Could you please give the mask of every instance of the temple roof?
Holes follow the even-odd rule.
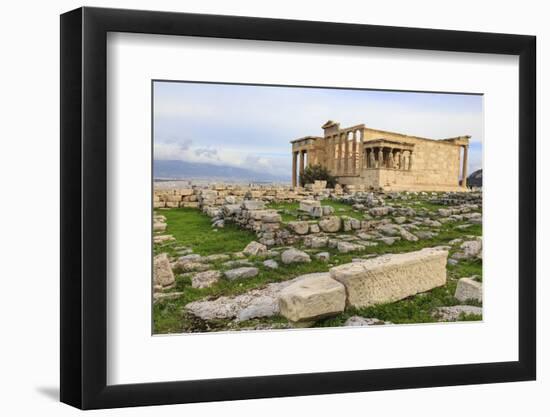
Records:
[[[328,120],[328,121],[320,127],[323,129],[329,128],[338,124],[338,123],[332,120]]]
[[[364,145],[379,146],[398,146],[412,148],[415,146],[414,143],[407,142],[393,139],[379,138],[375,139],[372,139],[364,142]]]

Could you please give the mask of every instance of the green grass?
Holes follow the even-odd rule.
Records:
[[[255,234],[250,231],[241,229],[235,225],[230,223],[226,223],[224,228],[219,229],[211,227],[211,219],[206,215],[196,209],[190,208],[180,208],[176,209],[160,210],[155,213],[163,215],[167,218],[167,230],[162,234],[171,234],[177,241],[162,245],[155,245],[155,253],[166,252],[173,254],[173,248],[179,246],[191,247],[195,253],[203,255],[241,251],[247,244],[256,239]]]
[[[468,314],[462,313],[459,317],[457,321],[481,321],[482,319],[482,315],[474,314]]]
[[[474,260],[464,260],[460,261],[457,265],[449,265],[448,267],[449,275],[455,278],[468,277],[476,276],[477,280],[481,282],[482,278],[482,261],[478,259]]]
[[[285,265],[278,260],[280,267],[274,271],[261,265],[264,258],[254,257],[248,259],[261,270],[255,278],[232,281],[222,279],[211,288],[199,289],[192,288],[190,277],[182,275],[176,277],[176,286],[170,291],[180,291],[184,294],[176,300],[164,300],[154,305],[154,333],[172,333],[236,329],[264,324],[284,325],[287,321],[281,317],[262,318],[239,323],[228,320],[219,320],[207,323],[184,312],[184,306],[190,302],[202,299],[214,299],[220,296],[234,296],[256,288],[260,288],[271,282],[280,282],[308,273],[328,271],[332,266],[348,263],[354,258],[370,254],[402,253],[440,245],[446,245],[450,240],[468,235],[482,236],[482,225],[473,225],[464,231],[456,228],[465,222],[451,222],[441,225],[439,234],[433,238],[411,242],[400,240],[390,246],[380,242],[378,246],[369,247],[357,252],[342,254],[331,248],[323,248],[312,252],[328,251],[332,256],[328,263],[317,261],[313,255],[311,263]],[[447,284],[443,287],[393,303],[384,304],[362,309],[350,309],[337,316],[318,321],[314,327],[340,326],[352,315],[376,318],[394,323],[423,323],[436,321],[431,315],[433,308],[460,304],[453,296],[458,278],[473,276],[482,277],[482,260],[464,260],[455,265],[447,265],[448,277]],[[203,255],[241,251],[249,242],[256,239],[255,234],[227,223],[224,229],[213,230],[209,218],[196,209],[170,209],[157,212],[166,216],[168,225],[166,233],[174,235],[176,241],[166,245],[155,245],[156,252],[167,252],[173,255],[176,247],[186,246]],[[336,210],[336,214],[362,216],[362,213],[356,212],[349,205],[325,199],[322,204],[345,209],[344,212]],[[278,210],[297,211],[298,203],[276,203],[269,206]],[[481,320],[480,316],[468,315],[460,320]],[[224,270],[221,262],[214,262],[211,269]],[[283,215],[283,220],[288,221],[297,219],[292,214]],[[450,254],[458,249],[455,245]]]

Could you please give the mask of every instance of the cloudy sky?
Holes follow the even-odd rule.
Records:
[[[472,135],[469,158],[469,173],[481,167],[483,129],[482,95],[420,93],[362,90],[280,87],[156,81],[154,85],[154,160],[181,160],[234,166],[291,177],[291,147],[288,141],[307,135],[322,135],[321,126],[329,119],[337,121],[344,127],[363,123],[368,127],[436,139],[466,135]]]

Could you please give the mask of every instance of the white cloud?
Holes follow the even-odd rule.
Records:
[[[369,127],[437,139],[471,134],[473,143],[481,143],[483,138],[483,124],[481,106],[451,105],[446,97],[437,98],[427,104],[420,98],[417,102],[406,99],[400,100],[398,95],[391,99],[363,99],[335,94],[328,90],[242,87],[174,83],[163,88],[171,94],[155,96],[155,129],[167,134],[186,132],[193,138],[191,142],[180,139],[184,146],[179,148],[168,141],[155,140],[155,159],[179,159],[198,162],[208,162],[248,168],[259,171],[272,170],[287,174],[290,168],[290,141],[298,137],[309,135],[322,135],[321,125],[328,119],[339,121],[343,127],[363,123]],[[481,162],[481,156],[478,148],[470,154],[470,166]]]

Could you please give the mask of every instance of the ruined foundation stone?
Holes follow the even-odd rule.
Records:
[[[267,252],[267,247],[264,245],[255,241],[251,241],[243,250],[244,255],[252,255],[254,256],[259,255],[265,255]]]
[[[210,287],[218,282],[221,277],[221,272],[214,270],[210,270],[208,271],[200,272],[196,274],[192,277],[192,288],[206,288]]]
[[[251,278],[257,275],[258,275],[259,271],[258,268],[254,267],[243,267],[234,269],[226,271],[225,272],[225,277],[229,280],[234,280],[238,279]]]
[[[299,210],[307,213],[313,216],[319,217],[322,213],[321,205],[320,201],[312,200],[301,200],[299,206]]]
[[[432,315],[440,321],[455,321],[459,319],[462,315],[482,315],[483,310],[481,307],[466,305],[458,305],[456,306],[440,307],[434,310]]]
[[[170,262],[166,253],[162,253],[154,257],[153,264],[153,272],[154,284],[158,285],[167,286],[171,285],[175,282],[175,278],[171,268]]]
[[[319,226],[322,231],[330,233],[334,233],[339,231],[341,227],[341,222],[342,224],[341,218],[337,216],[331,216],[323,219],[319,221]]]
[[[362,262],[356,262],[331,268],[330,273],[332,278],[342,283],[346,288],[348,296],[348,304],[353,307],[364,307],[377,304],[393,302],[446,284],[446,266],[448,251],[436,248],[427,248],[419,251],[400,254],[385,255]]]
[[[307,234],[309,230],[309,226],[308,222],[304,221],[292,221],[288,223],[288,227],[295,233],[299,235],[303,235]]]
[[[482,284],[470,278],[462,278],[459,279],[455,293],[455,298],[462,302],[472,299],[481,302],[482,300]]]
[[[281,254],[281,259],[284,264],[299,263],[307,263],[311,262],[310,256],[306,253],[294,248],[286,250]]]
[[[298,322],[315,320],[319,318],[343,312],[346,304],[346,292],[344,286],[331,278],[329,273],[315,273],[302,276],[300,280],[282,290],[279,296],[279,303],[280,313],[292,322]]]

